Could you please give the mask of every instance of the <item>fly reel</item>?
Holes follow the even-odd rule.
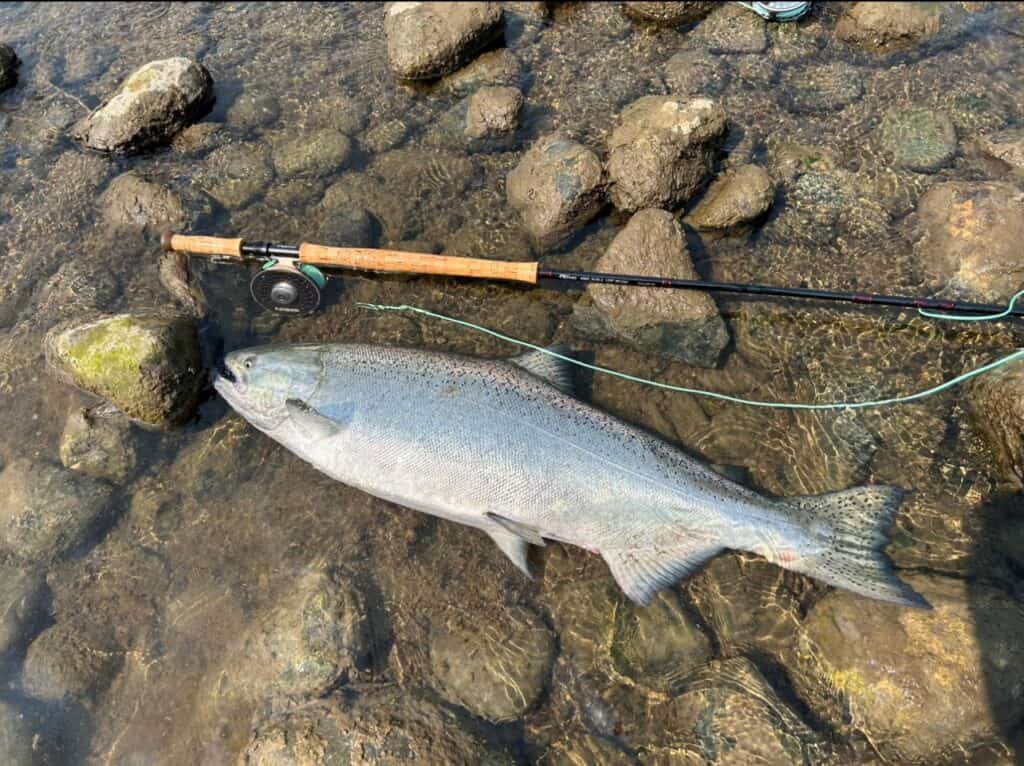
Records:
[[[326,283],[326,277],[319,269],[309,264],[304,264],[293,258],[270,259],[253,277],[250,283],[250,292],[255,302],[265,310],[288,315],[306,315],[315,311],[320,305],[321,291]]]

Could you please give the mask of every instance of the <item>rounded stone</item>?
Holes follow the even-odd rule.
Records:
[[[1024,171],[1024,128],[1017,128],[1002,131],[982,137],[978,140],[978,144],[983,152],[988,156],[998,160],[1018,171]]]
[[[517,88],[505,86],[486,86],[481,88],[469,99],[466,117],[465,136],[474,139],[511,132],[516,129],[524,101],[521,91]]]
[[[230,124],[246,128],[267,127],[277,122],[280,116],[281,108],[278,100],[273,94],[251,94],[243,91],[235,100],[229,108],[226,115],[226,121]]]
[[[1024,715],[1024,609],[1015,599],[981,582],[971,583],[934,575],[907,575],[902,578],[933,605],[934,611],[906,609],[835,590],[812,607],[786,664],[797,692],[815,714],[844,733],[850,730],[862,731],[888,761],[935,764],[942,755],[996,737],[1018,724]]]
[[[86,534],[107,510],[112,493],[112,487],[105,482],[70,472],[58,465],[19,458],[9,463],[0,474],[0,545],[24,561],[46,563],[85,542]]]
[[[202,380],[202,364],[194,318],[169,314],[151,313],[108,316],[84,324],[56,327],[47,335],[46,348],[49,363],[69,382],[108,400],[130,417],[154,426],[167,427],[182,423],[194,413]]]
[[[94,417],[87,410],[77,409],[69,414],[60,442],[60,458],[63,465],[70,470],[97,478],[106,479],[116,484],[124,483],[133,473],[136,465],[136,456],[129,424],[126,418],[113,416],[109,417]]]
[[[4,668],[5,663],[3,658],[10,653],[24,647],[45,615],[44,607],[46,587],[42,575],[24,568],[11,566],[0,570],[0,671]]]
[[[858,69],[844,62],[834,62],[822,65],[800,65],[787,68],[779,91],[783,96],[790,111],[795,113],[836,111],[860,99],[864,91],[862,77]]]
[[[304,174],[325,175],[335,172],[344,168],[352,152],[352,142],[346,135],[337,130],[328,128],[289,137],[274,149],[273,156],[274,165],[278,173],[283,176],[288,176]]]
[[[701,2],[685,1],[683,2],[622,2],[622,10],[627,16],[635,20],[660,26],[675,26],[690,23],[699,19],[711,12],[718,3],[712,2]]]
[[[162,185],[149,181],[138,174],[130,171],[114,178],[98,200],[102,218],[110,227],[147,228],[154,231],[185,228],[187,218],[183,203],[177,194]]]
[[[905,2],[856,2],[846,9],[836,25],[835,34],[837,38],[873,50],[886,50],[913,45],[934,36],[940,29],[940,14],[933,3]]]
[[[554,656],[555,642],[550,630],[535,614],[518,606],[489,616],[451,622],[433,631],[430,646],[431,666],[445,696],[483,718],[497,722],[512,720],[521,716],[535,704],[542,693]]]
[[[131,153],[169,142],[174,135],[207,112],[213,101],[212,79],[204,66],[186,58],[178,57],[151,62],[132,73],[110,97],[74,127],[72,134],[90,148],[113,153]]]
[[[766,213],[774,200],[775,188],[767,171],[758,165],[742,165],[725,171],[713,182],[696,207],[686,218],[686,222],[698,230],[727,230],[755,220]]]
[[[945,113],[925,108],[900,108],[888,111],[883,118],[879,130],[878,137],[882,150],[891,156],[895,165],[923,173],[933,173],[951,162],[957,151],[957,135],[952,119]]]
[[[965,398],[972,421],[981,432],[995,458],[1003,477],[1020,487],[1024,487],[1024,361],[1019,360],[975,378],[967,385]]]
[[[502,28],[503,14],[501,4],[489,2],[393,2],[386,5],[384,21],[389,67],[397,78],[409,80],[432,79],[451,73],[467,62],[469,58],[497,36]]]
[[[121,667],[123,654],[106,647],[92,646],[81,637],[73,626],[59,623],[40,634],[29,647],[24,662],[21,681],[22,687],[28,694],[45,701],[59,702],[71,700],[82,702],[95,702],[97,696],[107,689]]]
[[[702,51],[684,50],[674,54],[665,65],[665,77],[671,92],[680,96],[699,97],[713,97],[719,95],[730,82],[730,69],[725,62]]]
[[[197,183],[211,196],[229,210],[243,207],[264,193],[274,176],[267,147],[255,144],[228,144],[213,151],[205,158],[196,176]]]

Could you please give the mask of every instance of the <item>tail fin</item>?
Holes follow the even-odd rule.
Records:
[[[888,486],[867,486],[826,494],[787,499],[786,504],[798,511],[813,542],[824,549],[819,553],[805,557],[792,568],[829,584],[873,598],[905,606],[929,609],[931,605],[910,587],[897,578],[884,549],[888,542],[888,532],[903,497],[902,489]]]

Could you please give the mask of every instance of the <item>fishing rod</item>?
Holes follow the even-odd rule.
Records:
[[[327,276],[321,269],[331,269],[457,277],[534,284],[549,281],[655,288],[698,290],[715,293],[767,296],[907,308],[968,316],[984,315],[994,319],[1024,316],[1024,306],[987,304],[918,297],[755,284],[723,282],[570,270],[546,267],[538,262],[519,262],[481,259],[358,247],[334,247],[308,243],[292,245],[205,236],[191,236],[166,232],[160,242],[165,251],[206,255],[218,260],[261,263],[260,268],[250,281],[250,292],[256,303],[267,310],[282,314],[301,315],[312,313],[319,307]]]

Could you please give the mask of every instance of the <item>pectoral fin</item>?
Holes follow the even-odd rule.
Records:
[[[700,541],[692,545],[663,550],[657,549],[610,549],[601,552],[619,586],[630,600],[643,606],[650,603],[658,591],[697,571],[703,564],[722,550],[722,546]]]
[[[545,542],[538,529],[534,527],[512,520],[498,514],[488,512],[484,516],[498,524],[508,532],[518,537],[531,544],[539,546],[544,546]]]
[[[351,417],[351,407],[333,408],[330,414],[317,410],[304,401],[297,399],[288,399],[285,403],[288,419],[293,428],[304,437],[312,441],[317,441],[329,438],[341,432]]]

